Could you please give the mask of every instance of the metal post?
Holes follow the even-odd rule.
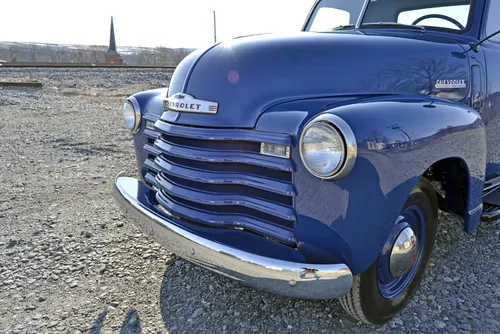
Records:
[[[217,33],[216,18],[216,13],[214,9],[213,13],[214,25],[214,42],[217,43]]]

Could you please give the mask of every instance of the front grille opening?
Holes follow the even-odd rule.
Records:
[[[191,160],[162,154],[161,157],[174,163],[180,165],[213,172],[232,173],[238,173],[254,175],[258,177],[273,179],[279,181],[292,182],[292,173],[288,172],[271,169],[259,166],[251,165],[240,163],[220,163],[196,161]]]
[[[263,190],[251,187],[241,185],[229,184],[203,184],[203,191],[216,194],[228,194],[250,196],[261,199],[266,201],[289,206],[293,206],[293,198],[286,196],[273,193]],[[161,172],[161,176],[170,181],[179,185],[193,189],[198,189],[200,185],[199,182],[192,181],[170,175]]]
[[[217,140],[201,140],[174,136],[163,134],[162,139],[173,144],[200,149],[218,150],[225,151],[242,151],[260,153],[260,143],[255,142],[226,140],[225,141]]]
[[[147,184],[155,189],[156,195],[153,200],[158,209],[175,218],[181,224],[195,224],[190,228],[205,227],[243,230],[289,246],[295,247],[297,243],[293,230],[295,226],[296,213],[294,209],[294,192],[291,168],[293,165],[290,160],[273,158],[260,154],[260,140],[253,141],[252,131],[233,129],[227,132],[228,138],[213,140],[196,138],[197,132],[183,130],[182,126],[176,125],[175,130],[181,134],[186,133],[187,137],[163,131],[153,138],[148,138],[145,148],[150,153],[143,167]],[[202,135],[208,138],[211,131],[207,130]],[[244,183],[234,185],[231,180]],[[241,199],[242,203],[232,202],[237,199]],[[218,184],[213,182],[212,178],[216,182],[227,182]],[[247,137],[251,140],[240,140]],[[263,190],[259,187],[266,184]],[[242,162],[230,162],[235,160]]]

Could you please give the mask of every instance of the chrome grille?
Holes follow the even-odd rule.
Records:
[[[297,217],[294,208],[295,189],[292,180],[294,166],[291,159],[260,155],[260,146],[262,142],[292,146],[292,137],[285,134],[276,134],[244,129],[220,129],[192,127],[173,124],[158,119],[152,129],[146,129],[143,134],[150,138],[144,149],[150,154],[143,167],[147,170],[144,181],[157,190],[156,199],[158,204],[162,209],[186,221],[221,228],[239,228],[271,238],[290,245],[297,245],[293,231]]]

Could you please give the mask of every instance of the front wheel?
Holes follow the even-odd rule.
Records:
[[[349,314],[363,322],[370,324],[382,324],[387,322],[395,315],[405,308],[420,284],[434,245],[437,229],[438,207],[435,191],[431,184],[425,179],[421,179],[412,191],[403,208],[381,253],[375,262],[364,272],[354,277],[351,291],[340,300],[342,306]]]

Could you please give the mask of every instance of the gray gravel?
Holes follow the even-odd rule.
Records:
[[[192,265],[174,256],[166,249],[148,239],[122,217],[111,196],[113,177],[119,172],[137,173],[130,134],[121,127],[120,108],[125,97],[137,91],[167,85],[172,72],[159,70],[79,69],[69,70],[47,69],[0,69],[0,80],[35,79],[45,83],[42,89],[0,89],[0,306],[0,332],[5,333],[142,333],[263,333],[368,333],[372,332],[395,333],[500,333],[500,223],[485,223],[473,234],[463,233],[459,220],[442,213],[436,248],[422,286],[406,310],[385,326],[373,327],[357,323],[345,314],[337,301],[309,301],[288,299],[256,291]]]

